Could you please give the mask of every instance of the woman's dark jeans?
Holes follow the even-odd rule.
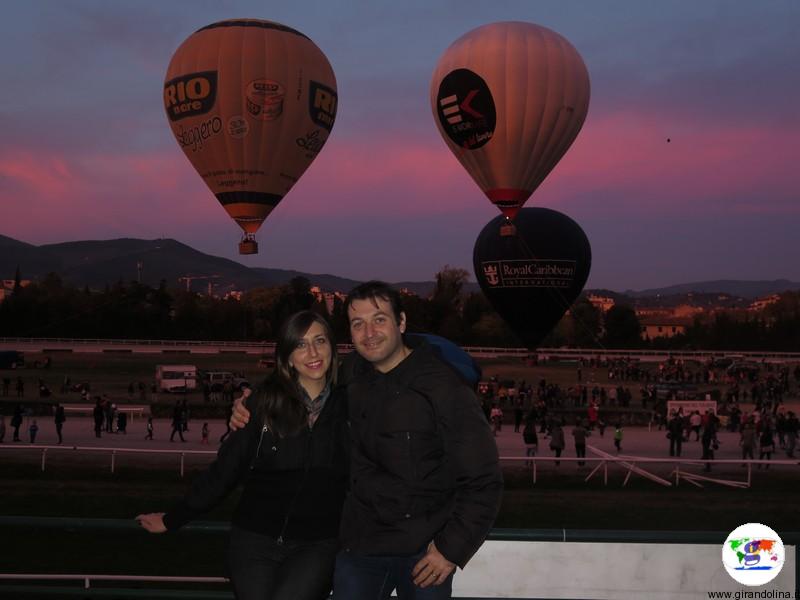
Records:
[[[287,541],[279,545],[274,538],[232,526],[229,553],[229,567],[236,600],[322,600],[328,598],[331,588],[338,543],[336,539],[306,542],[302,541]]]

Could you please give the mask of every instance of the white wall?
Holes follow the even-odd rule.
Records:
[[[722,545],[552,542],[487,541],[462,571],[458,571],[454,581],[454,597],[505,598],[523,598],[643,600],[705,599],[711,591],[772,590],[793,592],[795,588],[795,547],[786,545],[786,562],[778,577],[765,586],[749,588],[736,583],[726,572],[721,561]]]

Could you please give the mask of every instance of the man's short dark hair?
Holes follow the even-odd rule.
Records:
[[[377,299],[379,298],[389,303],[391,307],[397,324],[400,324],[403,309],[401,299],[399,292],[383,281],[372,280],[359,285],[352,289],[349,293],[344,306],[344,311],[349,321],[349,309],[353,301],[358,300],[371,300],[377,307]]]

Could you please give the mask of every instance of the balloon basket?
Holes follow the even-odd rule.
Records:
[[[517,235],[517,228],[512,222],[508,221],[500,226],[500,237],[512,237]]]
[[[243,255],[250,255],[258,253],[258,244],[255,239],[248,237],[240,241],[239,246],[239,253]]]

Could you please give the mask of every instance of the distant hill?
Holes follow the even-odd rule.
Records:
[[[653,289],[647,289],[639,291],[627,290],[624,294],[635,298],[659,296],[672,296],[692,293],[697,294],[726,294],[732,296],[750,299],[782,292],[800,290],[800,282],[794,282],[784,279],[763,281],[721,280],[688,283]]]
[[[276,269],[268,268],[252,268],[252,270],[260,274],[266,283],[262,285],[282,285],[288,282],[295,277],[305,277],[315,285],[319,286],[323,291],[341,291],[346,292],[360,283],[359,281],[328,274],[311,274],[293,270]]]
[[[170,288],[185,287],[179,278],[189,276],[194,277],[191,290],[203,291],[211,281],[217,294],[230,290],[248,290],[255,287],[282,285],[299,276],[305,277],[325,291],[340,291],[345,292],[362,282],[329,274],[313,274],[292,270],[265,268],[251,268],[232,260],[205,254],[173,239],[146,240],[127,238],[112,240],[78,241],[36,246],[0,234],[0,279],[12,279],[18,265],[23,279],[37,280],[54,271],[72,285],[97,289],[122,281],[138,280],[138,263],[142,265],[141,282],[155,287],[164,279]],[[671,303],[707,303],[717,294],[728,294],[739,301],[789,290],[800,290],[800,283],[786,280],[764,281],[719,280],[676,285],[663,288],[621,292],[599,289],[585,291],[611,297],[618,303],[642,303],[642,299],[658,297],[662,303],[667,297]],[[392,283],[398,288],[405,288],[423,297],[429,296],[436,284],[432,281],[403,281]],[[471,282],[465,285],[465,292],[479,292],[479,284]]]
[[[64,281],[76,286],[99,289],[117,282],[135,280],[139,277],[138,264],[142,265],[141,282],[155,287],[164,279],[171,288],[186,286],[179,278],[190,276],[195,278],[191,284],[191,290],[203,291],[211,281],[217,294],[231,289],[246,290],[256,287],[283,285],[295,277],[304,277],[325,291],[347,291],[362,282],[329,274],[313,274],[292,270],[265,268],[250,268],[235,261],[202,253],[173,239],[144,240],[127,238],[111,240],[79,241],[36,246],[0,235],[0,278],[12,278],[18,265],[24,279],[41,279],[51,272],[58,273]],[[428,295],[434,287],[434,282],[398,282],[396,287],[405,287],[420,295]]]

